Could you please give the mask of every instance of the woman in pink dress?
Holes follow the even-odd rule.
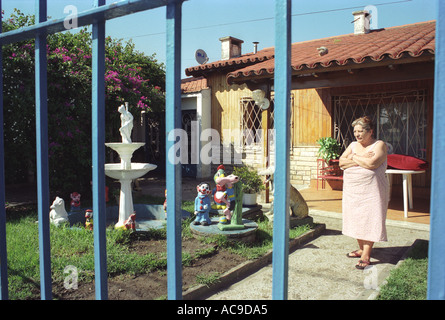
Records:
[[[356,257],[360,259],[356,266],[360,270],[371,264],[370,260],[372,248],[375,242],[387,241],[386,228],[385,222],[389,198],[389,187],[385,172],[387,167],[387,147],[385,143],[375,138],[373,123],[369,117],[362,117],[353,122],[355,141],[350,144],[340,158],[340,167],[344,170],[343,183],[343,199],[342,203],[343,209],[343,234],[357,239],[359,248],[347,254],[348,257]]]

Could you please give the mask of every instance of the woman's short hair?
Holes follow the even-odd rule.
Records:
[[[357,125],[361,125],[363,129],[364,129],[367,131],[373,130],[372,131],[374,137],[375,133],[374,124],[371,118],[367,116],[365,116],[357,119],[352,122],[352,127],[354,127]]]

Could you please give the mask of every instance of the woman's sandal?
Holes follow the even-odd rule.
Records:
[[[360,258],[361,256],[362,255],[357,252],[360,250],[356,250],[354,251],[353,251],[349,253],[346,254],[347,257],[352,258]]]
[[[355,267],[358,269],[362,270],[364,269],[370,265],[371,265],[371,262],[369,261],[363,260],[359,260]]]

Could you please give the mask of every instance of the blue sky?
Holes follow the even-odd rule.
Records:
[[[243,53],[252,52],[254,40],[259,42],[258,49],[274,46],[274,0],[190,0],[183,3],[182,70],[198,64],[195,59],[195,50],[204,49],[211,61],[220,60],[221,50],[219,38],[226,36],[232,36],[243,40]],[[379,28],[389,27],[436,19],[435,0],[292,0],[292,42],[296,42],[344,34],[353,33],[352,12],[373,4],[377,9],[377,18],[374,24]],[[165,62],[165,7],[108,21],[106,25],[107,35],[126,40],[132,39],[136,46],[136,49],[149,55],[155,53],[159,62]],[[54,18],[65,17],[64,7],[73,4],[80,12],[91,8],[94,0],[48,0],[48,15]],[[15,7],[26,13],[34,13],[35,0],[3,0],[2,5],[6,19]],[[107,4],[117,2],[107,0]]]

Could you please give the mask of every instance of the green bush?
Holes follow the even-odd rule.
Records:
[[[92,63],[92,35],[85,27],[74,33],[68,32],[48,35],[47,40],[48,141],[50,189],[52,194],[66,197],[73,191],[81,192],[83,198],[90,193],[91,169],[91,117],[92,95],[91,91]],[[35,62],[34,39],[3,45],[4,117],[5,162],[6,184],[25,182],[30,175],[35,175],[36,168],[35,125]],[[157,112],[162,111],[164,107],[165,70],[163,64],[158,63],[154,56],[147,56],[135,50],[134,43],[124,42],[106,37],[105,105],[106,141],[112,142],[120,139],[119,131],[120,121],[117,107],[126,101],[129,102],[130,111],[136,116],[142,110]],[[9,18],[2,21],[3,33],[34,24],[34,16],[25,15],[17,10]],[[108,150],[107,160],[112,151]]]
[[[242,189],[243,193],[247,193],[251,194],[260,192],[260,191],[266,189],[260,176],[255,169],[251,169],[246,166],[242,167],[234,167],[233,174],[239,177],[240,183],[242,183]]]

